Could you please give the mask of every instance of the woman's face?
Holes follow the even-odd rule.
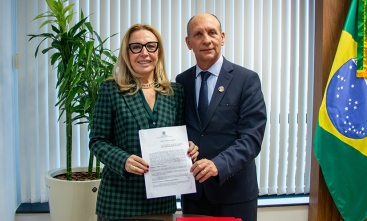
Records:
[[[158,41],[154,34],[147,30],[142,29],[132,33],[129,40],[129,57],[130,63],[135,72],[143,76],[143,78],[149,79],[149,78],[153,79],[154,74],[154,70],[157,64],[158,60],[158,53],[159,47],[156,51],[154,47],[156,46]],[[140,43],[135,45],[130,45],[133,43]],[[136,53],[137,50],[138,52],[141,47],[141,52]],[[131,52],[135,49],[135,53]],[[144,44],[146,46],[140,46]],[[155,52],[147,52],[149,51],[153,51]]]

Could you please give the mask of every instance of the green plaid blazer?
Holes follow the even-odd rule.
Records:
[[[146,199],[144,176],[135,175],[124,171],[124,166],[127,159],[130,155],[134,154],[141,157],[141,152],[138,133],[139,129],[148,129],[149,125],[146,112],[141,98],[139,94],[129,95],[118,91],[117,86],[114,80],[107,80],[101,84],[97,102],[95,108],[93,118],[93,122],[90,134],[90,140],[89,147],[91,151],[104,165],[100,187],[98,191],[96,210],[96,214],[102,217],[110,219],[119,219],[127,217],[155,214],[172,214],[176,212],[176,197],[174,196],[150,199]],[[156,97],[158,117],[157,126],[161,127],[176,126],[183,125],[183,102],[184,96],[183,87],[177,83],[171,83],[175,93],[172,97],[158,93]]]

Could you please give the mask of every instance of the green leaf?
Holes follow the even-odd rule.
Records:
[[[89,63],[91,56],[91,55],[93,51],[94,41],[89,41],[89,43],[88,41],[86,45],[87,57],[87,64]]]
[[[35,57],[37,57],[38,52],[39,48],[43,41],[44,41],[48,38],[44,38],[38,45],[35,52]]]
[[[39,29],[46,25],[54,22],[53,20],[48,20],[44,21],[40,26]]]
[[[58,10],[57,3],[55,0],[46,0],[47,4],[51,10],[54,14],[58,14]]]
[[[60,32],[60,30],[56,27],[53,25],[51,25],[52,30],[56,33],[59,34]]]
[[[104,43],[108,38],[106,38],[106,40],[102,42],[101,38],[100,37],[97,32],[94,32],[94,33],[96,36],[99,43],[100,44],[96,47],[98,47]]]
[[[44,33],[37,35],[40,37],[52,38],[55,36],[53,34],[49,33]]]
[[[85,39],[82,37],[85,33],[86,34],[87,31],[84,29],[82,30],[78,33],[74,35],[72,39],[75,39],[76,41],[77,38],[83,38],[83,42],[84,40]],[[78,39],[80,40],[82,39]]]
[[[75,58],[74,54],[73,57],[72,55],[68,61],[67,66],[66,72],[65,70],[66,75],[69,73],[73,66],[74,60],[74,56]]]
[[[71,87],[74,88],[79,82],[81,78],[81,74],[78,74],[76,69],[73,70],[73,75],[74,77],[71,83]]]
[[[73,9],[68,16],[67,15],[66,19],[69,24],[72,20],[74,13]]]
[[[84,19],[80,21],[71,28],[69,32],[70,32],[70,36],[73,36],[78,29],[85,23],[88,17],[84,18]]]
[[[85,17],[83,11],[84,10],[81,10],[80,19],[81,20],[83,20]]]
[[[65,15],[66,12],[70,11],[70,14],[73,14],[73,8],[74,4],[74,3],[67,6],[62,10],[61,14]]]
[[[45,13],[40,14],[35,17],[32,21],[34,21],[38,19],[48,17],[46,18],[51,17],[53,17],[53,14],[49,12],[45,12]]]
[[[48,51],[54,48],[55,47],[50,46],[52,47],[49,47],[43,50],[42,51],[43,54],[47,53]]]
[[[57,1],[56,4],[56,11],[54,13],[62,18],[63,15],[65,15],[61,12],[63,12],[63,7],[64,9],[63,3],[67,1],[61,2],[62,1]]]
[[[90,22],[86,22],[85,25],[90,33],[91,33],[95,32],[93,30],[93,28]]]
[[[51,56],[51,65],[55,65],[54,64],[61,56],[61,54],[57,52],[55,53]]]
[[[87,98],[85,102],[84,111],[84,112],[88,112],[87,111],[90,107],[90,106],[93,102],[93,100],[91,98]]]

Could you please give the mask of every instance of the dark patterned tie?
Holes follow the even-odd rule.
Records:
[[[199,96],[198,109],[200,120],[203,125],[204,122],[206,113],[208,106],[208,89],[207,80],[211,73],[207,71],[203,71],[199,74],[201,74],[201,79],[202,79],[201,83],[200,92]]]

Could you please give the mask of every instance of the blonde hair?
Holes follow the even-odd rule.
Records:
[[[127,92],[131,95],[137,93],[141,87],[139,83],[139,79],[140,75],[134,71],[131,65],[129,57],[128,47],[129,41],[131,34],[139,30],[145,30],[149,31],[155,35],[158,41],[158,61],[156,66],[154,70],[154,78],[157,84],[157,85],[154,89],[164,95],[173,95],[173,90],[166,74],[164,59],[164,52],[161,35],[159,33],[155,28],[149,25],[141,24],[136,24],[131,26],[124,36],[121,43],[119,54],[117,61],[114,67],[112,76],[117,83],[120,91],[123,92]]]

